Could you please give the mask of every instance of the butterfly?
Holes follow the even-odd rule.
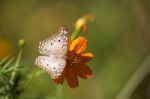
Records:
[[[68,51],[68,31],[66,27],[64,26],[62,27],[60,27],[57,33],[56,33],[49,38],[45,40],[40,42],[39,45],[39,53],[43,56],[38,56],[35,61],[35,64],[46,71],[46,72],[50,74],[51,78],[55,79],[59,77],[62,73],[66,65],[66,60],[67,56],[66,55]]]

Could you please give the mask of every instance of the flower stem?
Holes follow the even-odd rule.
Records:
[[[20,61],[22,56],[23,50],[25,44],[24,40],[21,39],[21,41],[20,39],[18,43],[19,51],[18,55],[16,59],[14,71],[12,73],[10,78],[12,82],[13,84],[16,77],[17,69],[18,69],[20,65]]]
[[[24,88],[28,88],[27,87],[32,80],[32,79],[40,76],[44,74],[45,72],[38,69],[36,69],[33,73],[28,75],[26,80],[24,84]]]
[[[81,29],[75,29],[71,36],[71,39],[74,40],[78,34],[80,30]]]
[[[144,61],[141,65],[136,71],[130,79],[125,86],[121,91],[117,97],[116,99],[130,99],[130,98],[132,94],[136,89],[138,86],[150,71],[150,54]]]
[[[63,99],[63,86],[61,85],[57,85],[56,90],[56,99]]]

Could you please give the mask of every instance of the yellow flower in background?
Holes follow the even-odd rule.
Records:
[[[9,40],[1,38],[0,39],[0,60],[7,56],[11,56],[14,52],[14,48]]]

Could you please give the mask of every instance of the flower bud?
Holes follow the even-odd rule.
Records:
[[[93,21],[94,20],[94,16],[92,15],[84,15],[84,16],[78,19],[75,25],[75,29],[78,30],[82,30],[82,32],[86,32],[87,28],[87,21]]]
[[[19,48],[23,48],[25,46],[25,42],[24,39],[20,39],[18,42],[18,46]]]

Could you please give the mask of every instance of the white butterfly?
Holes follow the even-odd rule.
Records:
[[[50,38],[47,39],[39,43],[39,52],[44,56],[40,56],[36,58],[35,63],[37,65],[41,68],[43,69],[50,74],[53,79],[55,79],[59,77],[62,73],[66,65],[66,56],[68,49],[68,29],[67,31],[66,27],[60,27],[59,31]]]

